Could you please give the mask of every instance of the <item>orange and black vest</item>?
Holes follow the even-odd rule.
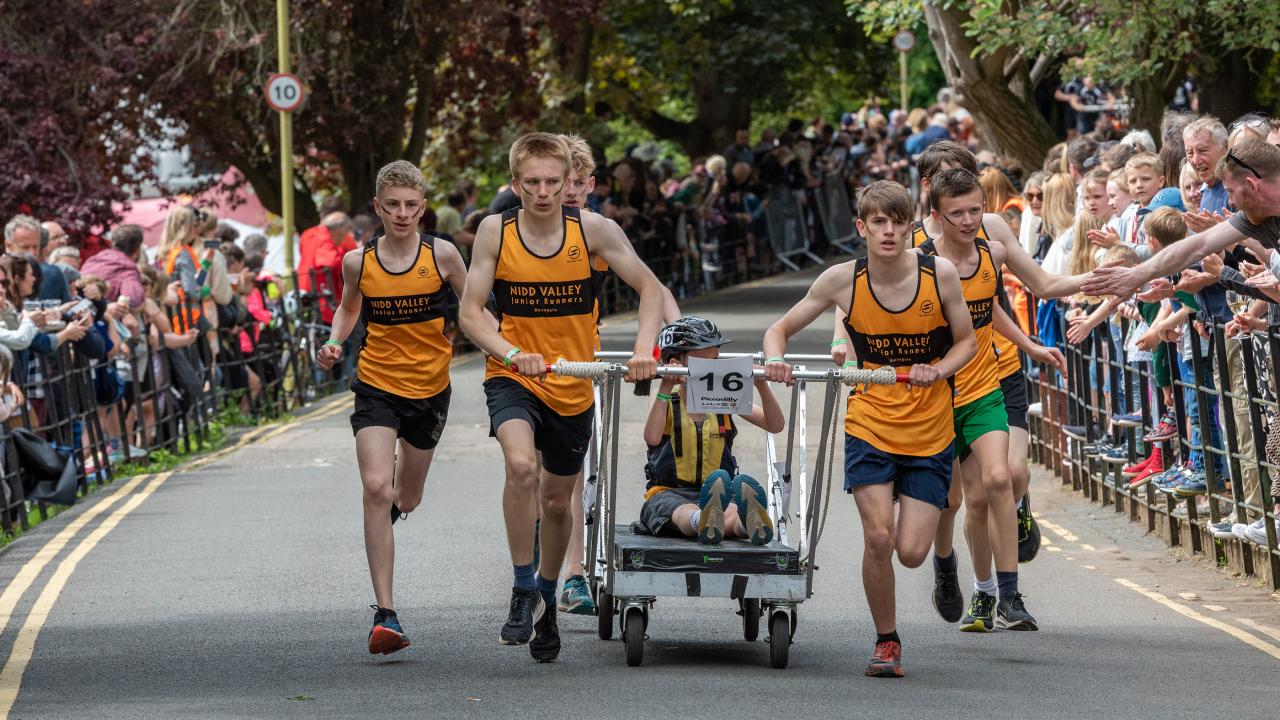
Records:
[[[730,414],[706,414],[700,426],[688,415],[679,393],[673,391],[671,400],[668,405],[663,435],[659,445],[648,449],[648,461],[645,469],[648,480],[645,496],[648,499],[665,490],[680,486],[699,488],[709,473],[722,468],[731,475],[737,475],[737,464],[731,449],[737,432]]]
[[[445,314],[453,294],[451,286],[442,277],[434,253],[434,243],[443,241],[428,235],[420,235],[416,259],[402,271],[394,272],[383,266],[378,254],[378,246],[386,241],[384,236],[376,238],[364,248],[358,284],[362,297],[362,317],[368,329],[360,353],[356,374],[363,383],[397,396],[412,399],[424,399],[438,394],[450,384],[449,369],[453,351],[452,344],[444,334]]]
[[[977,266],[971,275],[961,277],[962,290],[972,319],[977,346],[977,355],[955,375],[955,406],[960,407],[979,399],[999,388],[998,359],[994,339],[993,316],[996,296],[1001,285],[999,271],[994,262],[987,241],[981,236],[974,239],[974,243],[978,258]],[[938,255],[934,240],[928,240],[919,247],[924,255]]]
[[[563,239],[560,247],[547,257],[537,255],[525,245],[519,229],[519,208],[504,212],[493,290],[499,318],[499,332],[506,340],[527,353],[539,353],[549,365],[560,359],[585,362],[593,360],[597,341],[595,289],[591,259],[578,208],[564,207],[563,212]],[[520,383],[557,413],[564,416],[578,415],[590,409],[593,399],[590,380],[551,374],[541,381],[522,376],[506,366],[501,358],[490,357],[487,362],[485,378],[505,377]]]
[[[870,369],[887,366],[905,371],[915,364],[933,364],[945,356],[952,344],[952,333],[944,314],[936,276],[935,257],[915,254],[918,263],[917,290],[911,302],[900,310],[887,309],[876,297],[865,257],[855,260],[849,316],[844,319],[851,346],[863,368]],[[953,439],[952,387],[949,381],[936,383],[929,388],[915,388],[899,383],[888,385],[872,384],[849,396],[845,427],[846,432],[887,453],[916,456],[934,455],[949,446]]]
[[[1017,348],[1012,342],[996,331],[993,337],[999,360],[997,373],[1000,379],[1007,377],[1021,370],[1021,361]],[[917,221],[913,227],[911,247],[919,247],[924,243],[931,240],[924,228],[923,221]],[[999,292],[997,300],[1010,317],[1014,317],[1011,306],[1004,289],[1002,275],[998,284]],[[977,238],[985,241],[989,240],[984,226],[979,229]]]
[[[178,301],[178,307],[174,317],[174,332],[183,333],[191,329],[196,329],[199,321],[202,316],[202,308],[201,297],[188,298],[179,283],[176,289],[176,294]],[[188,255],[194,270],[198,273],[201,266],[190,246],[182,245],[172,250],[165,260],[163,270],[171,280],[177,280],[176,269],[176,264],[178,256],[183,253]]]

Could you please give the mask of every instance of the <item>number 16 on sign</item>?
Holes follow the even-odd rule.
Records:
[[[704,359],[691,357],[688,362],[689,374],[686,383],[688,402],[688,411],[694,413],[723,413],[737,415],[749,415],[753,407],[753,371],[752,358],[748,357],[729,359]]]

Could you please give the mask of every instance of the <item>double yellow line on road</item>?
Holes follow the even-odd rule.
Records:
[[[213,463],[256,441],[267,441],[297,426],[291,421],[282,425],[260,427],[248,432],[233,444],[174,470],[135,477],[84,511],[42,547],[19,571],[0,596],[0,634],[5,630],[19,601],[45,568],[83,528],[121,501],[126,500],[88,535],[81,539],[60,563],[38,596],[18,633],[9,656],[0,672],[0,720],[6,720],[19,693],[25,671],[33,655],[37,640],[57,599],[82,559],[126,517],[177,472],[192,470]],[[348,408],[344,395],[340,401],[298,419],[307,421],[327,418]]]

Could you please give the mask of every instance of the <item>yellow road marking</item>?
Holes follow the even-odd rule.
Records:
[[[1223,606],[1210,604],[1204,604],[1203,607],[1208,610],[1212,612],[1222,612],[1227,609]]]
[[[1236,618],[1236,620],[1257,630],[1279,641],[1280,641],[1280,631],[1247,618]]]
[[[1095,551],[1095,549],[1092,545],[1088,544],[1082,544],[1084,543],[1080,544],[1080,548],[1087,551]]]
[[[129,493],[151,475],[141,475],[134,478],[84,511],[70,523],[42,546],[33,557],[26,562],[0,596],[0,633],[6,628],[14,609],[22,596],[47,565],[70,541],[82,528],[120,499]]]
[[[1198,621],[1223,632],[1271,656],[1280,661],[1280,647],[1267,642],[1252,634],[1228,624],[1207,616],[1193,609],[1175,601],[1158,592],[1147,589],[1125,578],[1115,578],[1117,583],[1173,610],[1187,617]]]
[[[175,472],[193,470],[221,459],[258,439],[270,439],[296,427],[297,423],[291,421],[276,427],[264,426],[249,431],[231,445],[157,476],[148,474],[133,478],[81,514],[41,548],[33,558],[26,563],[0,596],[0,633],[6,627],[16,604],[45,567],[71,540],[85,526],[149,478],[154,478],[143,490],[133,495],[75,547],[61,563],[36,600],[16,639],[9,658],[0,672],[0,720],[6,720],[19,692],[22,678],[33,654],[36,641],[59,595],[81,560],[125,517],[135,509]],[[335,401],[332,407],[321,409],[298,419],[305,421],[325,418],[347,409],[346,403]]]
[[[130,497],[126,503],[117,509],[78,545],[60,564],[36,600],[16,638],[9,658],[0,672],[0,720],[7,718],[18,693],[23,675],[32,656],[38,636],[59,595],[79,563],[121,520],[135,509],[174,473],[170,471],[158,476],[143,489]]]
[[[1039,525],[1050,530],[1066,541],[1071,542],[1078,540],[1078,537],[1065,528],[1049,521],[1039,515],[1035,515]]]
[[[1083,567],[1089,570],[1097,570],[1096,566],[1090,565],[1083,565]]]

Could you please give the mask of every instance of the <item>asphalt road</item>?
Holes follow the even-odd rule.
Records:
[[[563,651],[557,664],[535,664],[525,648],[498,645],[512,581],[500,511],[502,476],[499,448],[487,435],[479,362],[465,358],[454,367],[454,406],[430,477],[425,505],[398,526],[397,606],[414,646],[387,659],[365,651],[372,602],[360,531],[360,490],[346,411],[350,399],[338,398],[299,423],[260,433],[258,440],[202,468],[108,490],[35,531],[1,554],[0,710],[21,718],[399,717],[568,718],[712,717],[1047,718],[1114,717],[1275,717],[1280,664],[1280,605],[1254,584],[1170,554],[1159,540],[1064,491],[1042,472],[1032,481],[1049,544],[1023,571],[1022,587],[1041,632],[965,635],[938,618],[930,605],[931,571],[899,571],[898,598],[907,679],[892,682],[861,677],[874,637],[857,574],[861,540],[852,499],[835,494],[812,598],[802,605],[789,669],[769,670],[767,644],[743,642],[735,605],[724,599],[662,599],[653,610],[644,666],[625,667],[622,642],[597,640],[593,618],[562,617]],[[811,273],[724,293],[686,306],[718,321],[737,349],[756,350],[766,325],[802,293]],[[622,516],[631,517],[640,507],[642,403],[624,398]],[[626,348],[633,325],[624,317],[605,326],[606,347]],[[825,322],[792,346],[796,352],[824,351],[829,327]],[[759,440],[742,433],[743,470],[761,462]],[[816,448],[819,419],[813,411],[810,435]],[[971,578],[961,542],[962,583]]]

